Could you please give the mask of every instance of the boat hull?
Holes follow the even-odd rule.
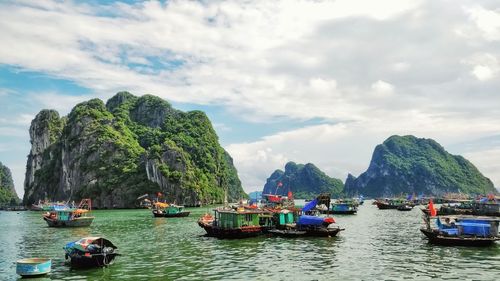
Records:
[[[211,237],[215,237],[221,239],[238,239],[254,237],[258,236],[263,234],[266,229],[260,226],[251,226],[236,228],[226,229],[228,228],[222,228],[214,226],[210,223],[198,222],[199,226],[203,228],[206,232],[206,236]]]
[[[293,238],[302,237],[306,235],[307,233],[306,231],[290,230],[275,229],[267,231],[274,236],[284,237],[289,238]]]
[[[100,254],[92,254],[87,256],[83,255],[77,255],[69,256],[70,260],[70,263],[71,267],[78,268],[84,268],[103,267],[112,264],[115,258],[118,254],[116,253],[111,253],[106,255]]]
[[[342,214],[349,215],[356,214],[357,212],[357,210],[349,210],[345,211],[337,210],[331,210],[330,209],[329,214]]]
[[[340,228],[312,228],[308,229],[293,229],[281,230],[275,229],[267,231],[273,235],[287,238],[308,237],[335,237],[339,232],[345,230]]]
[[[94,217],[82,217],[71,220],[62,220],[52,219],[47,217],[43,217],[43,218],[47,223],[49,227],[83,227],[90,226],[90,225],[93,221]]]
[[[304,236],[313,237],[332,237],[336,236],[339,232],[344,230],[345,229],[337,228],[309,228],[303,229],[305,228],[300,228],[297,230],[306,231],[306,235]]]
[[[396,209],[400,206],[398,205],[393,205],[380,202],[375,202],[376,206],[377,204],[378,209],[382,209],[380,210],[387,209]]]
[[[447,246],[459,246],[480,247],[484,247],[493,245],[496,241],[500,239],[500,238],[496,237],[464,237],[448,236],[444,236],[437,232],[423,228],[422,227],[421,231],[429,240],[430,243],[438,245]]]
[[[181,212],[172,214],[160,212],[156,212],[156,210],[155,210],[152,212],[154,217],[185,217],[189,216],[190,212]]]

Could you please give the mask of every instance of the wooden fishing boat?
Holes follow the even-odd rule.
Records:
[[[90,225],[94,219],[94,217],[89,215],[91,210],[91,203],[90,199],[83,199],[78,208],[76,209],[67,209],[55,210],[48,212],[43,215],[43,218],[47,223],[49,227],[84,227]]]
[[[236,239],[252,237],[261,235],[274,226],[272,220],[273,216],[271,212],[257,209],[253,209],[251,210],[243,208],[231,209],[233,208],[220,208],[218,209],[214,209],[214,217],[205,215],[198,220],[198,225],[206,231],[206,236],[224,239]]]
[[[16,265],[16,273],[24,277],[36,277],[44,275],[50,273],[51,269],[51,259],[45,258],[26,258],[24,259],[17,260]]]
[[[387,209],[397,209],[399,206],[408,204],[410,203],[406,200],[402,199],[385,199],[383,200],[376,200],[375,203],[377,205],[378,209],[384,210]]]
[[[189,216],[190,212],[188,211],[184,211],[184,207],[172,204],[169,204],[161,202],[156,202],[153,204],[154,208],[152,211],[154,217],[185,217]]]
[[[358,207],[359,203],[352,200],[345,200],[341,199],[331,204],[331,209],[327,212],[330,214],[356,214],[358,210]]]
[[[424,228],[420,228],[421,232],[428,238],[430,243],[438,245],[449,246],[463,246],[478,247],[491,246],[496,241],[500,240],[500,237],[482,237],[468,236],[470,237],[464,236],[450,236],[446,234],[436,230],[429,230]]]
[[[489,246],[494,244],[494,242],[500,240],[498,230],[500,218],[471,216],[460,216],[434,217],[426,216],[426,226],[420,229],[423,234],[428,238],[430,243],[439,245],[450,246],[470,246],[474,247]],[[437,228],[431,228],[430,219],[436,219]],[[445,224],[440,220],[445,219]]]
[[[73,267],[82,268],[101,267],[110,265],[118,255],[117,248],[111,241],[101,237],[84,237],[77,241],[67,243],[64,248],[66,261],[69,259],[69,264]]]

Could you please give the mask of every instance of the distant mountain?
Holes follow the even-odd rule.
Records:
[[[342,181],[340,179],[332,178],[328,176],[314,165],[310,163],[306,164],[297,164],[293,162],[288,162],[285,166],[285,171],[275,170],[267,180],[263,192],[265,194],[276,194],[286,196],[290,190],[296,199],[307,199],[316,197],[318,194],[326,192],[331,193],[332,196],[338,196],[342,193],[343,185]]]
[[[166,200],[180,204],[194,205],[200,202],[205,203],[222,202],[227,189],[228,200],[235,201],[246,196],[243,190],[231,157],[219,144],[218,137],[205,113],[200,111],[185,112],[175,109],[166,101],[153,95],[135,96],[127,92],[119,92],[105,103],[99,99],[93,99],[76,105],[68,116],[62,117],[55,110],[42,110],[31,123],[30,132],[32,148],[28,157],[25,184],[24,204],[29,205],[41,199],[58,200],[79,200],[83,198],[92,198],[94,206],[102,208],[122,207],[133,207],[137,197],[146,193],[151,194],[161,192]]]
[[[256,200],[260,200],[262,197],[262,191],[253,191],[255,192],[250,192],[248,195],[249,199],[252,200],[252,199]]]
[[[11,205],[17,204],[17,203],[19,199],[16,193],[10,169],[7,166],[3,165],[0,161],[0,205],[9,204],[13,204]]]
[[[491,180],[482,175],[474,165],[463,157],[449,154],[442,146],[432,139],[419,138],[411,135],[407,136],[392,136],[375,148],[368,170],[357,178],[349,174],[345,184],[345,192],[350,195],[361,194],[372,197],[390,196],[411,193],[431,195],[441,195],[447,192],[473,194],[482,194],[496,192]]]

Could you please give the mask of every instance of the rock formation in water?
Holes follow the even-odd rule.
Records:
[[[473,164],[461,156],[452,155],[435,141],[431,139],[417,138],[413,136],[392,136],[375,148],[368,170],[357,178],[349,174],[345,184],[345,192],[350,195],[361,194],[372,197],[395,196],[402,194],[410,194],[441,195],[448,193],[482,194],[496,192],[490,179],[483,176]]]
[[[8,204],[13,205],[17,204],[17,203],[19,199],[15,190],[13,181],[11,173],[9,168],[0,162],[0,205],[4,205]]]
[[[286,196],[290,190],[293,194],[294,198],[301,199],[310,199],[315,197],[321,193],[327,192],[331,194],[331,196],[339,196],[342,194],[343,184],[340,179],[332,178],[328,176],[314,165],[310,163],[304,165],[292,162],[288,162],[285,166],[285,171],[277,170],[268,178],[264,187],[263,194],[276,194]]]
[[[160,191],[167,201],[179,204],[193,205],[199,203],[222,202],[226,190],[230,200],[236,200],[246,196],[243,190],[231,157],[218,143],[218,138],[207,116],[201,111],[183,112],[175,109],[166,101],[151,95],[137,97],[127,92],[119,92],[105,104],[100,99],[93,99],[76,105],[67,117],[61,117],[55,110],[42,110],[31,123],[30,134],[32,147],[28,158],[25,185],[24,205],[29,205],[41,199],[58,200],[79,200],[83,198],[92,198],[94,206],[102,208],[122,207],[133,207],[137,197],[143,194],[155,194]]]

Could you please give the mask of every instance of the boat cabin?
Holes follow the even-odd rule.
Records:
[[[231,229],[249,226],[272,226],[272,213],[258,210],[217,210],[216,208],[214,219],[215,217],[214,225],[215,225],[221,228]]]

